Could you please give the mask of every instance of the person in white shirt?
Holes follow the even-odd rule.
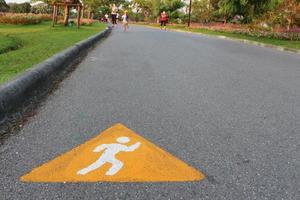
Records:
[[[105,14],[105,22],[109,22],[109,15],[107,14]]]
[[[124,32],[126,32],[127,31],[129,26],[128,25],[128,19],[129,19],[128,15],[128,11],[125,11],[124,15],[122,16],[123,28]]]

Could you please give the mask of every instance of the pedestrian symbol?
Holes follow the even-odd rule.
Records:
[[[21,181],[32,182],[121,182],[145,182],[198,181],[204,178],[203,174],[170,154],[147,140],[121,124],[117,124],[106,130],[94,138],[64,154],[34,169],[30,172],[21,177]]]
[[[90,172],[99,168],[105,164],[108,163],[112,164],[111,168],[104,174],[112,176],[113,175],[114,175],[123,167],[123,163],[117,159],[115,158],[116,154],[122,151],[125,152],[129,152],[133,151],[139,147],[140,146],[140,142],[138,142],[133,145],[128,147],[124,145],[116,143],[110,144],[103,144],[99,146],[96,147],[93,152],[99,152],[103,150],[105,150],[104,151],[100,158],[95,162],[89,166],[77,172],[77,174],[84,175]],[[122,143],[127,143],[130,141],[128,137],[119,137],[118,139],[117,137],[117,142]]]

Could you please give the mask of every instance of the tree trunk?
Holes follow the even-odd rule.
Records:
[[[77,9],[77,27],[78,29],[80,25],[81,11],[81,6],[78,6]]]
[[[53,6],[53,10],[52,23],[52,27],[54,27],[56,15],[56,11],[57,7],[56,5]]]
[[[90,19],[91,19],[91,10],[89,8],[88,13],[88,14],[87,18]]]
[[[144,13],[144,21],[148,22],[146,21],[148,21],[148,14],[145,10]]]
[[[59,12],[59,8],[61,7],[57,6],[56,7],[55,20],[55,24],[57,24],[58,16]]]
[[[292,13],[287,19],[288,23],[287,30],[290,31],[293,27],[295,21],[296,15],[295,17]]]
[[[224,16],[224,24],[227,24],[227,16]]]
[[[136,10],[135,21],[138,22],[138,17],[139,9]]]
[[[291,29],[291,24],[292,24],[290,19],[288,19],[287,31],[290,31]]]
[[[64,26],[67,26],[68,25],[69,15],[69,8],[66,4],[64,12]]]
[[[85,6],[86,5],[82,4],[81,13],[81,18],[84,18]]]

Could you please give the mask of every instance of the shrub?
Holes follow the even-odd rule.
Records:
[[[283,28],[275,29],[266,25],[267,24],[257,24],[253,23],[248,25],[226,24],[226,25],[218,23],[211,23],[207,25],[195,24],[191,24],[191,28],[197,28],[206,29],[214,31],[230,33],[242,34],[245,35],[258,37],[269,38],[284,40],[295,40],[300,41],[300,28],[295,28],[288,31],[287,30]]]
[[[86,26],[91,25],[96,21],[92,19],[82,18],[80,20],[80,25]],[[75,19],[69,19],[69,25],[77,25],[77,18],[73,18]],[[57,23],[60,24],[64,24],[64,20],[63,19],[59,19]]]
[[[2,54],[12,50],[15,50],[21,47],[22,45],[21,41],[19,39],[12,37],[4,35],[0,35],[0,54]]]
[[[94,23],[94,20],[93,19],[81,18],[80,23],[80,25],[86,26],[84,25],[90,25]],[[77,20],[78,19],[74,20],[74,22],[77,26]]]
[[[11,13],[7,14],[0,14],[0,23],[7,24],[23,24],[21,25],[36,24],[43,22],[41,21],[51,20],[51,15],[45,15],[27,14],[14,14]]]

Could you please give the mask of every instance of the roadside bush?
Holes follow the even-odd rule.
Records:
[[[22,45],[20,40],[16,38],[5,35],[0,35],[0,54],[2,54],[10,51],[15,50],[21,47]]]
[[[86,26],[91,25],[96,21],[92,19],[82,18],[81,17],[80,24],[81,25]],[[77,19],[74,20],[75,25],[77,25]]]
[[[95,21],[96,20],[84,18],[81,18],[80,23],[80,25],[84,26],[88,26],[93,24]],[[73,18],[75,19],[69,19],[69,25],[77,25],[77,18]],[[64,20],[62,19],[61,19],[56,23],[60,24],[64,24]]]
[[[43,21],[48,21],[52,20],[52,15],[50,14],[34,14],[37,16]]]
[[[281,32],[263,31],[253,30],[250,29],[246,30],[237,30],[232,32],[235,33],[241,34],[258,37],[270,38],[272,39],[289,40],[293,40],[300,41],[300,32],[293,32],[289,31]]]
[[[51,15],[45,15],[27,14],[15,14],[9,13],[7,14],[0,14],[0,23],[7,24],[20,24],[24,25],[33,24],[38,24],[42,22],[43,21],[51,20]]]
[[[284,28],[280,28],[280,27],[276,29],[271,27],[264,23],[258,24],[253,23],[248,25],[240,24],[233,24],[213,23],[205,24],[191,23],[191,28],[197,28],[210,30],[220,32],[232,33],[241,34],[249,36],[261,37],[266,38],[285,40],[295,40],[300,41],[300,28],[294,28],[288,31],[288,30]]]

